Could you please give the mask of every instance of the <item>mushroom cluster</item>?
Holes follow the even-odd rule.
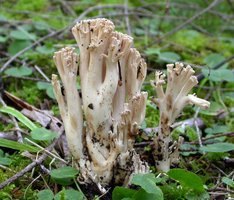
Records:
[[[165,83],[165,76],[161,71],[156,71],[155,76],[155,80],[151,82],[152,86],[156,89],[157,98],[154,98],[153,101],[158,107],[160,111],[160,118],[158,134],[154,139],[155,148],[154,155],[157,169],[165,172],[169,171],[171,164],[178,162],[179,154],[178,150],[179,146],[182,142],[181,136],[178,141],[173,141],[171,134],[171,127],[185,106],[189,104],[198,106],[204,109],[209,108],[210,104],[209,102],[203,99],[197,97],[194,95],[188,94],[191,90],[198,82],[196,76],[193,77],[194,71],[188,64],[186,67],[181,63],[176,63],[174,64],[167,64],[167,84],[166,91],[163,90],[163,86]]]
[[[133,148],[135,137],[138,133],[139,125],[144,121],[147,96],[147,92],[141,92],[141,87],[146,75],[146,64],[136,49],[131,48],[133,40],[130,36],[114,31],[114,25],[110,20],[102,19],[85,20],[78,23],[72,28],[72,32],[77,42],[79,49],[79,56],[75,53],[75,49],[71,47],[66,47],[54,54],[54,60],[60,76],[63,87],[61,87],[57,75],[52,75],[52,83],[65,129],[68,144],[70,151],[80,170],[81,176],[85,181],[92,180],[101,187],[109,184],[114,177],[115,181],[127,182],[131,173],[148,170],[147,165],[140,161],[139,157],[135,152]],[[78,64],[79,62],[79,73],[81,89],[81,97],[77,90],[77,84]]]

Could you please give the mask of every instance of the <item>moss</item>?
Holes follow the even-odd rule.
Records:
[[[16,186],[13,184],[11,184],[7,186],[0,191],[0,199],[7,199],[12,198],[11,193],[14,189]],[[0,169],[0,181],[1,183],[8,179],[11,176],[9,175],[7,170]]]
[[[32,105],[37,106],[39,105],[46,96],[45,92],[38,89],[36,85],[36,82],[28,81],[15,80],[17,84],[16,85],[14,81],[11,82],[7,89],[10,91],[12,91],[12,94],[23,100]]]
[[[146,117],[145,119],[146,127],[156,127],[159,121],[159,111],[160,110],[156,109],[156,106],[152,104],[149,102],[148,101],[146,108]]]
[[[45,11],[46,9],[49,5],[49,1],[47,0],[38,0],[34,1],[28,0],[18,0],[14,7],[13,8],[17,10],[21,10],[34,11]]]
[[[175,184],[172,184],[168,185],[160,186],[160,188],[163,192],[164,195],[164,199],[171,200],[175,200],[184,199],[185,192],[181,187],[177,187],[177,185]]]
[[[0,123],[0,131],[5,131],[6,132],[13,129],[14,128],[14,124],[12,123],[13,124],[10,123],[6,124]]]
[[[53,105],[51,109],[54,115],[55,116],[59,116],[60,114],[59,109],[57,105]]]
[[[74,19],[69,17],[69,18],[64,16],[61,10],[60,9],[56,9],[54,10],[49,12],[48,16],[43,18],[42,17],[38,15],[32,16],[33,21],[42,21],[46,20],[46,21],[49,25],[51,27],[55,29],[61,29],[69,25],[73,22]],[[55,16],[60,16],[58,17]]]
[[[9,157],[12,161],[12,162],[9,167],[10,170],[8,170],[0,169],[0,182],[3,182],[12,176],[16,173],[20,171],[24,168],[32,161],[22,156],[18,153],[13,153],[15,154],[9,155]],[[24,182],[26,181],[27,183],[28,186],[28,178],[22,177],[13,183],[3,188],[0,192],[0,199],[24,199],[23,197],[25,189],[26,189]],[[29,189],[29,194],[31,193]],[[23,190],[20,188],[24,188]],[[25,181],[21,181],[24,180],[25,180]]]
[[[208,42],[207,37],[196,31],[192,30],[182,30],[178,32],[173,36],[173,40],[177,42],[179,44],[184,46],[185,47],[195,51],[198,51],[202,48],[207,45]]]

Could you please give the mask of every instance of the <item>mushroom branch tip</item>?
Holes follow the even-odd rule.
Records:
[[[54,61],[61,79],[61,85],[56,75],[52,75],[52,82],[63,122],[70,151],[77,163],[81,172],[81,177],[87,182],[92,181],[101,186],[107,186],[113,178],[118,182],[127,182],[131,175],[140,169],[148,170],[148,165],[140,160],[133,148],[133,144],[139,128],[144,119],[146,106],[147,92],[141,92],[141,87],[146,75],[146,64],[137,50],[131,47],[133,43],[132,37],[122,33],[114,31],[115,27],[112,21],[102,18],[97,19],[85,20],[78,23],[71,29],[79,48],[79,56],[75,52],[75,48],[69,47],[64,48],[54,54]],[[81,93],[82,99],[77,90],[77,73],[80,77]]]

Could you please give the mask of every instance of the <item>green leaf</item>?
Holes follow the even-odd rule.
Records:
[[[230,143],[221,142],[219,143],[209,144],[205,146],[200,147],[201,152],[202,151],[209,152],[224,152],[233,151],[234,149],[234,144]]]
[[[140,189],[133,197],[134,200],[163,200],[163,197],[157,195],[152,193],[147,193],[144,189]]]
[[[69,190],[64,190],[56,194],[54,199],[57,200],[83,200],[84,198],[83,194],[80,192],[76,190],[72,189],[67,189]]]
[[[26,41],[25,39],[25,41],[21,40],[16,40],[11,43],[10,44],[8,48],[8,52],[10,55],[14,55],[23,49],[31,45],[32,43],[30,41]]]
[[[208,67],[212,68],[216,66],[216,65],[226,59],[225,58],[224,56],[220,54],[215,53],[213,54],[209,54],[204,60],[204,61],[208,66]],[[222,68],[227,68],[228,64],[229,63],[225,63]]]
[[[50,98],[55,99],[53,88],[52,84],[51,83],[43,82],[37,82],[37,86],[39,90],[46,90],[46,91],[47,94]]]
[[[0,43],[3,43],[7,41],[7,38],[2,36],[0,36]]]
[[[31,135],[31,136],[34,140],[43,141],[50,141],[57,137],[58,136],[56,132],[53,132],[44,128],[45,127],[40,127],[42,128],[37,128],[32,130]]]
[[[40,150],[40,149],[36,147],[26,144],[17,142],[15,141],[11,141],[6,139],[2,139],[1,137],[0,142],[0,146],[21,151],[37,152]]]
[[[231,179],[227,177],[223,177],[222,180],[222,182],[231,187],[234,188],[234,181]]]
[[[11,107],[5,106],[0,108],[0,112],[6,113],[11,115],[15,117],[26,126],[31,130],[36,129],[37,127],[34,123],[22,114],[22,113],[17,110]]]
[[[51,86],[46,89],[46,93],[51,99],[55,99],[54,91],[52,85],[49,85]]]
[[[146,48],[145,54],[149,56],[152,55],[159,55],[160,53],[160,49],[158,48],[148,48],[147,50]]]
[[[183,143],[185,144],[180,145],[181,154],[184,156],[190,156],[192,154],[196,154],[198,150],[196,146],[194,145]]]
[[[31,68],[24,66],[18,68],[17,67],[13,67],[6,70],[5,71],[4,73],[7,75],[17,77],[21,77],[31,75],[33,71],[32,70]]]
[[[69,166],[66,166],[64,167],[52,170],[50,173],[51,177],[55,180],[54,181],[62,185],[68,185],[72,183],[73,181],[73,177],[74,179],[79,172],[78,170]]]
[[[38,200],[53,200],[54,199],[54,195],[52,191],[48,189],[44,189],[46,190],[43,190],[39,192],[38,192],[37,196]]]
[[[4,152],[1,148],[0,151],[0,157],[4,157]]]
[[[116,186],[113,191],[112,194],[112,200],[121,200],[125,198],[129,198],[133,197],[133,195],[138,191],[131,189],[122,187]]]
[[[5,16],[1,14],[0,15],[0,20],[4,20],[3,21],[7,20],[6,16]]]
[[[21,28],[18,30],[14,30],[10,32],[9,36],[14,39],[19,40],[35,40],[36,38],[35,34],[28,33],[25,29]]]
[[[54,53],[55,49],[52,47],[43,46],[39,46],[36,48],[36,52],[37,51],[42,54],[50,54]]]
[[[4,157],[0,157],[0,164],[2,165],[6,165],[7,166],[11,164],[12,163],[12,159]]]
[[[221,104],[214,101],[210,101],[210,105],[211,104],[209,109],[203,110],[200,111],[201,114],[211,116],[216,116],[223,108],[223,106]]]
[[[38,21],[34,23],[34,27],[38,30],[47,30],[51,27],[44,21]]]
[[[159,59],[163,61],[170,62],[175,62],[180,60],[180,56],[176,53],[172,52],[163,52],[159,54]]]
[[[207,128],[205,129],[205,133],[212,135],[215,134],[220,133],[229,132],[229,127],[225,125],[215,125],[211,128]]]
[[[204,192],[198,194],[196,193],[191,192],[187,193],[186,198],[186,200],[210,200],[210,196],[208,192],[204,191]]]
[[[39,90],[46,90],[49,86],[50,88],[51,84],[46,82],[37,82],[37,86]]]
[[[226,69],[209,70],[209,69],[204,68],[203,67],[202,72],[205,76],[206,77],[210,80],[216,82],[225,81],[230,82],[234,82],[234,72],[233,74],[232,70]]]
[[[141,186],[147,193],[151,193],[157,195],[157,199],[163,199],[163,194],[161,190],[156,184],[158,181],[154,174],[150,173],[148,174],[137,174],[133,176],[131,183],[137,185]]]
[[[203,183],[200,177],[197,175],[193,173],[183,169],[172,169],[167,173],[169,177],[179,182],[181,185],[183,187],[191,189],[195,192],[196,192],[200,193],[204,191],[203,184]]]

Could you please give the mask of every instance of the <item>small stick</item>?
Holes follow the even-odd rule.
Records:
[[[66,164],[68,163],[63,159],[52,153],[48,150],[45,148],[44,148],[36,143],[32,141],[27,138],[24,139],[26,140],[30,143],[39,148],[43,151],[44,151],[51,156],[61,161]]]
[[[200,130],[197,122],[197,117],[200,110],[200,108],[198,108],[197,107],[196,112],[194,116],[194,122],[195,126],[198,139],[199,143],[200,148],[201,147],[204,145],[202,143]]]
[[[17,141],[17,137],[10,132],[9,133],[7,132],[0,132],[0,138],[6,139],[10,140]]]
[[[15,181],[21,177],[26,173],[30,171],[35,167],[38,165],[40,165],[48,156],[47,152],[44,152],[39,158],[31,163],[22,170],[11,177],[5,181],[0,184],[0,189],[2,189],[9,184]],[[54,147],[60,138],[59,136],[58,138],[51,143],[46,149],[47,151],[51,151]],[[60,135],[61,137],[61,133],[64,131],[60,131]]]
[[[124,9],[124,6],[118,5],[110,5],[106,6],[98,6],[90,7],[84,11],[84,12],[80,14],[78,18],[70,25],[57,31],[49,33],[50,34],[46,35],[33,43],[33,44],[23,49],[17,53],[13,56],[5,63],[4,64],[0,70],[0,74],[15,60],[20,56],[31,49],[32,48],[33,48],[45,40],[61,33],[62,33],[68,29],[70,29],[74,23],[78,22],[91,12],[98,9],[108,8],[119,7]]]
[[[132,35],[131,32],[131,28],[129,19],[128,10],[129,10],[128,7],[128,0],[125,0],[124,3],[124,8],[125,20],[127,28],[128,35],[132,36],[130,35]]]
[[[203,142],[208,140],[213,139],[220,137],[229,136],[234,136],[234,132],[228,132],[230,133],[226,133],[216,134],[212,136],[205,138],[200,139],[203,141]],[[189,142],[189,144],[196,144],[199,142],[197,141],[192,141],[194,142]]]
[[[37,71],[44,77],[46,81],[51,82],[51,81],[40,68],[36,65],[34,66]]]
[[[210,5],[196,14],[192,17],[187,20],[181,24],[179,25],[169,32],[165,34],[160,38],[158,39],[161,40],[171,35],[172,35],[183,28],[189,24],[190,24],[195,20],[207,12],[212,8],[219,4],[222,0],[214,0]]]
[[[25,48],[20,51],[13,56],[4,64],[0,70],[0,73],[2,73],[14,60],[32,48],[36,46],[40,43],[47,39],[56,35],[62,32],[68,28],[66,27],[64,28],[59,30],[55,32],[51,32],[51,33],[43,37],[36,41],[32,44]]]

